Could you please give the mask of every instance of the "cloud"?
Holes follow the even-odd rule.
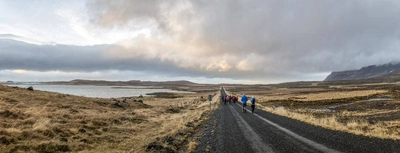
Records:
[[[0,69],[29,69],[41,71],[55,70],[76,71],[123,70],[140,71],[179,76],[214,78],[225,78],[259,80],[269,82],[276,81],[324,79],[324,75],[332,71],[354,69],[373,64],[380,64],[400,60],[400,52],[398,52],[400,31],[400,1],[373,1],[357,0],[319,1],[307,0],[302,2],[274,0],[256,0],[252,1],[232,0],[205,1],[197,0],[180,0],[172,1],[154,0],[150,1],[130,0],[107,1],[103,0],[91,0],[86,3],[87,24],[101,31],[125,30],[130,32],[135,31],[146,31],[146,34],[138,34],[110,45],[84,46],[34,46],[15,48],[10,51],[0,50]]]
[[[234,0],[206,1],[174,1],[172,5],[169,1],[138,1],[122,0],[117,3],[106,1],[91,1],[88,5],[96,24],[105,28],[111,26],[128,26],[145,21],[158,23],[160,35],[169,37],[170,43],[160,44],[148,55],[165,56],[164,51],[170,49],[174,50],[170,54],[187,57],[190,62],[181,59],[177,61],[189,64],[191,62],[201,65],[204,61],[209,63],[205,70],[224,72],[231,71],[225,74],[240,76],[241,71],[253,71],[259,75],[267,75],[271,73],[284,73],[288,71],[303,73],[323,73],[332,71],[352,69],[371,64],[380,64],[400,59],[399,52],[392,48],[399,45],[400,19],[400,3],[396,1],[349,1],[341,0],[333,2],[329,1],[304,1],[300,2],[271,0],[267,1],[246,1]],[[179,48],[171,47],[171,44],[180,44]],[[152,41],[159,41],[153,34]],[[195,58],[199,58],[202,62],[196,61]]]

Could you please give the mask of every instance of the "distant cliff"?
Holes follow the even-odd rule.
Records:
[[[387,63],[389,64],[377,65],[373,65],[365,67],[362,68],[358,70],[354,70],[344,71],[333,72],[329,75],[328,75],[324,81],[328,81],[345,80],[352,80],[365,79],[370,78],[377,77],[388,74],[400,72],[400,63]]]

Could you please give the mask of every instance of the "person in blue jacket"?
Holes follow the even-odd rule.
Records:
[[[253,95],[250,101],[251,103],[251,107],[252,113],[254,113],[255,105],[256,100],[254,96]]]
[[[248,98],[247,97],[244,93],[241,99],[242,103],[242,112],[244,112],[245,114],[246,110],[247,109],[245,109]]]

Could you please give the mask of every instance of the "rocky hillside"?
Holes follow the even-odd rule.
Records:
[[[353,80],[364,79],[382,76],[388,74],[400,72],[400,63],[387,63],[389,64],[377,65],[373,65],[365,67],[362,68],[358,70],[354,70],[344,71],[333,72],[329,75],[327,77],[324,81],[328,81],[345,80]]]

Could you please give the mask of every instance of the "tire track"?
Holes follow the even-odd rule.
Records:
[[[251,143],[251,146],[255,152],[261,152],[259,153],[265,152],[270,153],[274,153],[273,149],[268,145],[264,143],[260,136],[252,129],[249,125],[239,114],[232,106],[233,105],[229,105],[231,111],[238,125],[240,130],[244,133],[246,133],[245,135],[246,139],[253,143]]]
[[[285,133],[302,142],[314,148],[319,151],[329,153],[341,153],[341,152],[334,149],[329,148],[322,144],[320,144],[316,142],[299,135],[277,124],[264,118],[257,114],[253,113],[251,113],[255,116],[265,122],[275,127],[279,130]],[[245,108],[247,111],[251,112],[249,109]],[[240,104],[236,104],[240,107],[241,107]]]
[[[275,152],[284,152],[282,153],[291,152],[301,152],[314,153],[318,153],[321,152],[301,142],[289,135],[288,135],[275,127],[264,122],[260,120],[254,116],[250,113],[240,113],[242,108],[238,106],[234,105],[233,105],[237,112],[239,112],[244,120],[250,125],[263,140],[263,141],[268,143],[272,147]]]

